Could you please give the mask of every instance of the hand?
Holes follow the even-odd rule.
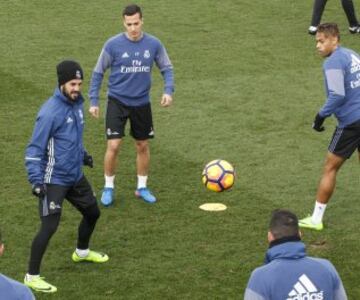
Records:
[[[99,107],[97,106],[91,106],[89,110],[89,113],[95,118],[99,118]]]
[[[162,105],[160,106],[166,107],[170,106],[173,100],[171,95],[167,94],[163,94],[160,104]]]
[[[44,198],[46,194],[46,186],[43,184],[35,184],[33,185],[32,186],[32,194],[37,197],[40,198]]]
[[[86,151],[84,154],[83,163],[86,166],[90,166],[88,167],[93,168],[93,159],[91,155],[89,155]]]
[[[319,113],[318,113],[315,118],[313,123],[312,126],[313,129],[319,132],[321,132],[325,130],[325,128],[326,127],[322,126],[325,119],[325,118],[320,116]]]

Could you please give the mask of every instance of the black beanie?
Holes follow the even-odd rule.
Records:
[[[70,60],[65,60],[63,61],[57,65],[56,69],[57,69],[58,82],[59,86],[60,86],[71,80],[76,79],[83,79],[83,72],[81,67],[77,62]]]

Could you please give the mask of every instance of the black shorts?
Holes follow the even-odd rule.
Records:
[[[329,152],[339,156],[347,159],[350,158],[354,151],[357,149],[360,151],[360,120],[342,128],[337,127],[334,132],[331,142],[328,148]]]
[[[63,201],[66,199],[74,206],[81,211],[97,203],[94,194],[90,185],[85,176],[84,176],[73,186],[63,186],[55,184],[46,184],[46,196],[39,201],[39,212],[41,217],[47,216],[51,214],[57,214],[61,213]]]
[[[111,97],[109,97],[107,105],[106,116],[106,133],[107,139],[117,139],[122,138],[125,134],[125,126],[128,119],[130,119],[130,133],[134,139],[139,140],[146,140],[154,137],[153,123],[152,120],[151,103],[141,106],[132,107],[123,105],[121,102]]]

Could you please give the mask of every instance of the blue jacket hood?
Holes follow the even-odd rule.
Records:
[[[297,241],[293,242],[286,242],[275,246],[269,249],[266,253],[265,259],[265,263],[268,263],[276,259],[297,259],[302,258],[306,256],[306,253],[305,244],[301,242]]]
[[[334,266],[328,260],[310,257],[306,256],[304,243],[297,241],[287,241],[279,243],[279,241],[266,252],[266,264],[255,269],[252,273],[246,289],[244,300],[286,299],[290,300],[321,299],[346,300],[347,296],[339,276]]]

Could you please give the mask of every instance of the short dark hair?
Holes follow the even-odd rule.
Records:
[[[323,23],[318,26],[317,31],[319,33],[325,33],[323,34],[327,37],[331,36],[336,37],[340,40],[340,34],[338,26],[336,23]]]
[[[299,232],[298,219],[296,215],[290,211],[285,209],[277,209],[272,212],[272,214],[269,227],[270,232],[272,233],[275,239],[280,239],[282,238],[295,236],[299,234]]]
[[[123,9],[122,16],[131,16],[137,14],[135,13],[139,13],[141,19],[142,17],[142,13],[141,9],[138,5],[134,4],[129,4],[131,5],[128,5]]]

